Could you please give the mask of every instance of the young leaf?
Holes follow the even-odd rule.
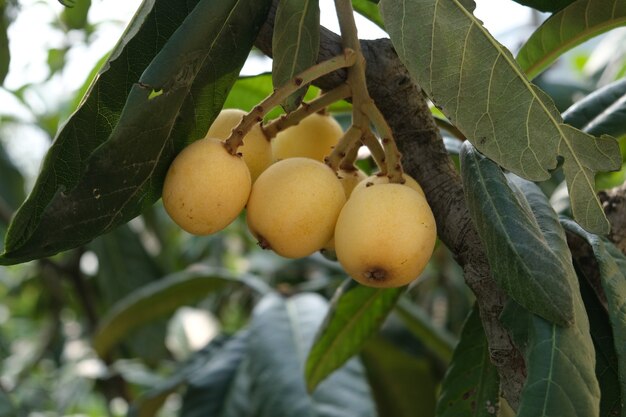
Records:
[[[311,66],[317,61],[319,46],[319,29],[320,13],[318,0],[281,0],[278,4],[276,13],[272,43],[273,58],[272,77],[275,89],[285,85],[299,73]],[[303,88],[288,98],[283,104],[286,111],[291,111],[297,108],[307,89]]]
[[[292,416],[347,417],[375,416],[375,408],[372,402],[363,367],[356,358],[351,360],[320,385],[312,395],[308,394],[303,376],[304,364],[315,334],[328,308],[326,300],[316,294],[304,293],[286,299],[274,294],[267,295],[255,308],[250,328],[249,350],[251,385],[250,402],[258,417]]]
[[[171,313],[183,305],[197,301],[207,296],[210,292],[215,291],[230,285],[245,285],[261,293],[267,291],[260,280],[247,276],[234,276],[224,270],[197,265],[179,273],[173,274],[151,284],[146,285],[131,293],[114,305],[102,320],[93,337],[93,347],[98,354],[103,357],[132,330],[155,319]]]
[[[621,166],[621,157],[617,143],[613,138],[604,136],[596,138],[564,124],[552,100],[544,93],[529,82],[507,49],[498,43],[472,14],[456,0],[445,1],[433,0],[416,1],[398,0],[381,0],[381,8],[386,28],[401,59],[418,83],[441,109],[448,119],[484,154],[505,168],[527,179],[535,181],[548,179],[559,155],[564,158],[564,169],[575,219],[587,230],[598,233],[608,233],[609,225],[595,193],[594,176],[597,171],[618,170]]]
[[[497,414],[499,403],[499,379],[496,367],[490,362],[488,346],[477,307],[475,307],[471,312],[466,321],[458,344],[443,382],[440,396],[437,405],[437,417],[491,417]]]
[[[352,0],[352,5],[354,10],[383,29],[384,29],[384,24],[378,8],[376,4],[369,0]]]
[[[591,246],[599,267],[602,286],[607,300],[609,317],[614,337],[615,349],[618,359],[618,365],[621,393],[622,398],[626,398],[626,257],[607,239],[586,232],[573,222],[563,218],[562,223],[569,230],[583,237]]]
[[[269,7],[270,0],[201,0],[187,17],[186,0],[180,3],[164,1],[144,3],[123,39],[122,45],[115,51],[81,107],[64,127],[45,159],[43,168],[33,191],[12,222],[7,236],[5,253],[0,258],[0,263],[16,263],[53,254],[79,245],[131,219],[158,199],[166,170],[176,152],[187,143],[203,136],[221,107],[228,91],[238,75]],[[111,87],[118,81],[122,86]]]
[[[365,342],[377,331],[405,289],[380,289],[363,286],[348,278],[336,291],[325,319],[319,330],[307,359],[305,373],[309,392],[313,391],[320,382],[360,351]]]
[[[514,192],[500,168],[492,161],[484,157],[469,143],[465,143],[462,148],[460,158],[465,194],[469,210],[485,248],[495,279],[510,297],[527,309],[551,322],[566,326],[573,322],[573,309],[572,290],[567,281],[573,278],[566,276],[570,271],[547,241],[543,231],[530,210],[524,196]]]
[[[516,58],[521,68],[526,74],[529,79],[533,79],[564,53],[589,39],[612,29],[626,24],[626,4],[621,0],[577,0],[548,18],[530,37],[519,51]]]
[[[566,328],[550,323],[526,310],[511,300],[502,314],[502,321],[511,332],[515,343],[525,356],[527,379],[523,388],[517,417],[551,417],[564,416],[579,417],[596,416],[599,412],[600,394],[599,385],[595,375],[595,354],[590,332],[588,318],[578,288],[578,281],[571,262],[571,255],[568,249],[564,231],[559,225],[559,219],[549,205],[546,198],[536,185],[526,181],[515,180],[511,181],[525,197],[544,234],[546,241],[567,269],[565,277],[572,296],[574,308],[574,324]]]
[[[617,137],[626,133],[626,79],[621,79],[603,87],[588,95],[574,104],[563,113],[563,118],[565,122],[588,133],[596,135],[601,134],[608,134]]]

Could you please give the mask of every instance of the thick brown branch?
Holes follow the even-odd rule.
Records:
[[[366,75],[369,92],[392,129],[399,148],[403,155],[403,164],[406,172],[420,182],[436,217],[439,239],[449,247],[464,270],[466,281],[477,297],[485,330],[488,338],[492,361],[497,367],[502,380],[502,387],[504,395],[513,407],[517,408],[519,397],[525,378],[524,362],[520,352],[516,349],[499,319],[506,297],[492,279],[484,250],[465,203],[461,179],[444,147],[442,139],[419,86],[414,83],[398,58],[389,39],[361,41],[362,50],[366,60]],[[319,61],[341,53],[341,43],[337,35],[323,28],[321,32]],[[271,40],[274,11],[259,34],[256,44],[263,52],[271,56]],[[337,71],[318,80],[315,84],[326,91],[345,81],[346,71]]]

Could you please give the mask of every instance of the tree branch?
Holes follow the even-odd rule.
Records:
[[[500,374],[503,394],[513,408],[518,408],[519,396],[525,380],[525,369],[523,357],[513,344],[508,333],[498,320],[507,297],[491,277],[490,270],[482,244],[470,217],[464,198],[461,179],[445,149],[442,138],[428,107],[420,87],[412,81],[406,69],[401,63],[388,39],[361,41],[362,52],[366,59],[366,75],[368,88],[371,96],[391,127],[398,146],[403,155],[404,170],[421,184],[437,221],[439,238],[453,253],[464,270],[466,282],[476,295],[489,345],[492,362],[496,365]],[[319,61],[341,53],[342,48],[340,38],[329,30],[321,28]],[[271,56],[271,40],[276,1],[255,43],[267,55]],[[341,70],[328,75],[313,83],[324,90],[330,90],[346,80],[346,70]]]

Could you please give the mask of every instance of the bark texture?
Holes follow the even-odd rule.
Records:
[[[366,73],[369,92],[391,127],[401,154],[404,170],[421,184],[437,221],[439,238],[452,252],[464,271],[465,280],[476,296],[488,341],[492,361],[498,369],[501,379],[503,395],[513,408],[517,408],[521,391],[526,377],[524,361],[520,352],[513,344],[508,333],[498,319],[507,298],[491,277],[490,268],[481,241],[470,217],[464,198],[461,179],[445,149],[442,138],[432,116],[421,88],[412,80],[388,39],[362,41],[361,45],[366,61]],[[342,50],[340,37],[322,27],[320,43],[319,61],[338,55]],[[276,2],[256,41],[256,46],[271,57],[273,20]],[[338,71],[318,80],[315,85],[327,91],[345,81],[346,71]]]

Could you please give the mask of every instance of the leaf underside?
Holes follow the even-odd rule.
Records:
[[[608,233],[609,225],[595,193],[594,175],[599,171],[618,170],[622,165],[617,141],[607,136],[596,138],[565,124],[551,99],[528,80],[508,50],[497,42],[474,16],[456,0],[427,0],[414,2],[406,0],[381,0],[381,9],[387,30],[398,54],[412,76],[448,118],[480,151],[503,167],[529,180],[540,181],[550,178],[550,171],[556,168],[558,155],[564,158],[564,169],[575,219],[585,229],[595,233]]]
[[[531,7],[544,12],[555,12],[565,7],[576,0],[513,0],[518,3],[526,6]]]
[[[276,13],[272,43],[273,56],[272,67],[272,77],[275,89],[285,85],[299,73],[311,66],[317,61],[319,46],[319,31],[320,13],[318,0],[281,0],[278,4]],[[283,106],[287,112],[297,108],[306,92],[306,88],[302,88],[284,101]]]
[[[496,280],[509,296],[527,309],[543,317],[548,321],[562,325],[570,325],[573,321],[573,308],[572,293],[566,274],[572,270],[562,263],[558,254],[554,253],[529,207],[525,197],[521,192],[516,193],[516,184],[510,184],[498,165],[483,156],[470,144],[466,142],[461,149],[461,169],[466,199],[470,213],[483,243]]]
[[[88,93],[79,109],[62,129],[48,153],[33,191],[14,219],[7,234],[5,251],[0,258],[0,264],[16,263],[53,254],[83,244],[136,216],[159,198],[163,179],[170,162],[178,151],[188,143],[203,136],[220,109],[230,88],[236,79],[269,8],[270,0],[200,0],[197,5],[183,0],[169,1],[145,2]]]

